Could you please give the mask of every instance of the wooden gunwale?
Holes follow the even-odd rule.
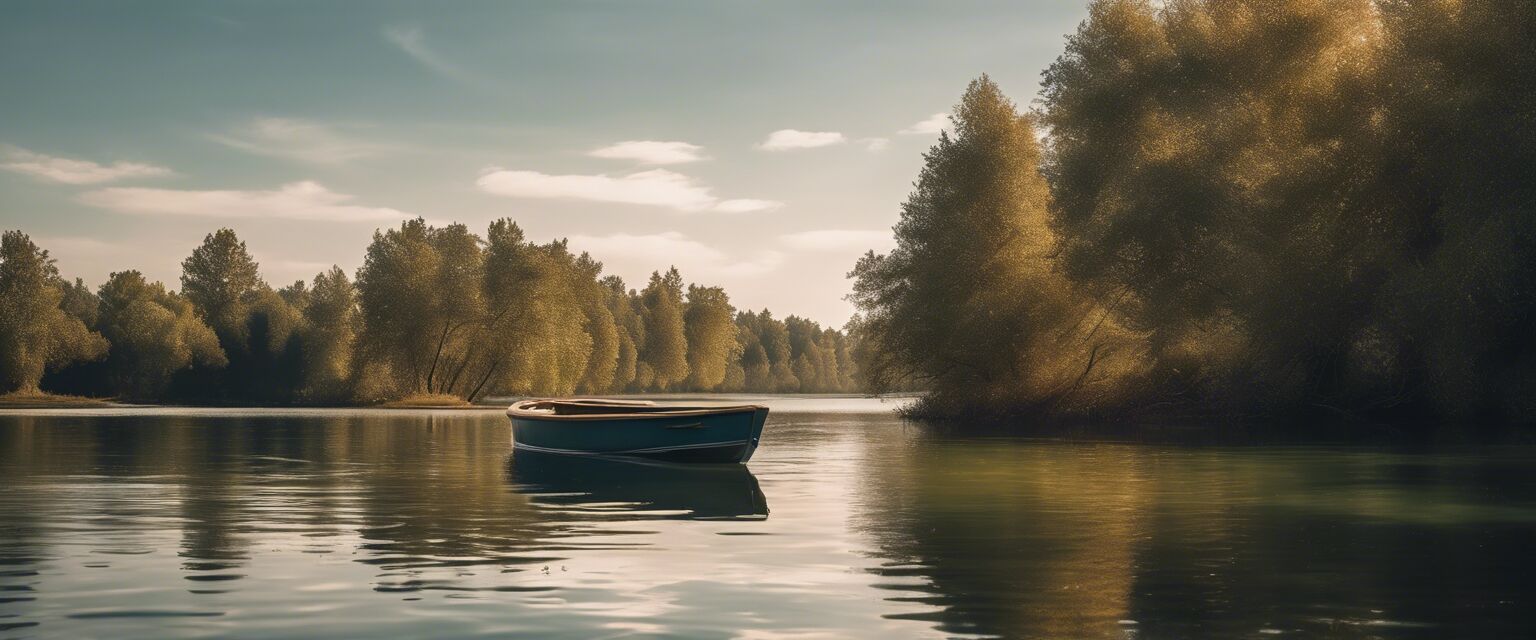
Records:
[[[534,406],[543,405],[552,408],[556,405],[565,404],[587,408],[606,405],[598,401],[525,400],[513,404],[506,412],[509,417],[532,420],[567,421],[661,419],[697,416],[719,415],[752,412],[768,408],[761,405],[738,405],[722,407],[696,408],[680,408],[676,410],[667,410],[647,412],[567,414],[560,414],[533,409]],[[652,405],[639,405],[632,402],[624,402],[608,405],[620,410],[631,407]]]

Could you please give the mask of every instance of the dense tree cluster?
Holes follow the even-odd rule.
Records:
[[[39,249],[24,233],[7,230],[0,238],[0,389],[37,393],[44,372],[76,360],[89,360],[101,357],[108,347],[101,334],[90,330],[80,318],[70,313],[72,309],[84,315],[93,313],[92,299],[80,295],[84,284],[64,282],[46,250]]]
[[[1404,0],[1098,0],[1062,55],[1046,72],[1039,110],[1021,116],[986,78],[973,83],[953,116],[954,127],[935,147],[896,228],[898,249],[862,259],[852,274],[872,380],[923,379],[935,392],[924,407],[935,414],[1120,415],[1144,410],[1278,416],[1313,414],[1400,421],[1468,420],[1525,422],[1536,419],[1536,322],[1536,46],[1536,4],[1519,0],[1428,2]]]
[[[847,392],[857,389],[850,340],[840,332],[792,316],[780,322],[767,311],[737,313],[723,288],[686,284],[677,269],[654,273],[643,290],[630,289],[587,254],[573,255],[564,240],[535,244],[510,219],[494,221],[483,238],[459,223],[437,228],[418,218],[376,233],[354,281],[338,267],[276,290],[266,283],[244,243],[228,228],[209,234],[184,262],[179,292],[132,271],[116,272],[93,294],[81,281],[63,281],[48,254],[19,231],[5,232],[0,267],[0,393],[51,391],[147,400],[274,404],[334,404],[377,401],[417,394],[444,394],[472,400],[493,394],[543,395],[704,391]]]

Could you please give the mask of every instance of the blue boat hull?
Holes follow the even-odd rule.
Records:
[[[517,449],[553,454],[635,457],[676,462],[713,463],[740,463],[749,460],[759,442],[768,411],[766,407],[743,407],[702,413],[684,411],[677,415],[659,411],[651,415],[627,412],[617,416],[584,415],[576,419],[566,416],[528,416],[509,411],[514,445]]]

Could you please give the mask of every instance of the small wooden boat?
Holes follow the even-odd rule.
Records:
[[[516,402],[506,411],[512,423],[514,445],[517,449],[566,455],[628,456],[680,462],[723,463],[746,462],[756,450],[769,409],[759,405],[715,407],[665,406],[647,401],[542,399]]]

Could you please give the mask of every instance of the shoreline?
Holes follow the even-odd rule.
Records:
[[[240,404],[177,402],[144,402],[122,401],[112,398],[99,398],[45,393],[39,394],[0,394],[0,412],[34,410],[65,409],[163,409],[167,408],[224,410],[281,409],[412,410],[443,410],[464,411],[487,410],[504,411],[511,402],[526,398],[522,396],[495,397],[494,402],[471,403],[453,396],[421,395],[373,403],[336,403]],[[683,402],[703,396],[756,396],[822,398],[872,398],[863,394],[765,394],[742,392],[695,393],[617,394],[594,394],[590,397],[629,399],[648,399],[660,402]],[[888,400],[898,400],[909,397],[901,393],[883,397]]]
[[[99,398],[45,393],[38,394],[24,394],[16,393],[0,394],[0,411],[38,409],[120,409],[143,408],[196,408],[240,410],[247,409],[321,409],[325,408],[348,409],[409,409],[484,410],[505,408],[495,404],[473,404],[456,398],[424,397],[410,397],[379,403],[331,404],[216,404],[137,402],[127,402],[109,398]]]
[[[777,414],[888,414],[898,422],[942,438],[970,439],[1011,438],[1067,443],[1237,447],[1334,445],[1427,447],[1470,445],[1536,446],[1536,429],[1508,426],[1443,424],[1410,426],[1373,423],[1338,424],[1305,420],[1294,421],[1210,416],[1130,420],[987,421],[904,415],[890,399],[848,394],[721,394],[626,394],[626,398],[678,402],[737,402],[772,403]],[[174,404],[118,402],[111,399],[65,396],[0,394],[0,417],[67,415],[91,416],[156,415],[297,415],[342,412],[389,414],[449,412],[468,416],[478,411],[502,413],[518,397],[496,397],[483,404],[447,403],[443,399],[407,398],[391,402],[364,404]],[[874,401],[840,407],[838,399]]]
[[[27,393],[13,392],[0,395],[0,410],[11,409],[64,409],[87,408],[109,408],[129,406],[134,405],[120,403],[107,399],[45,393]]]

